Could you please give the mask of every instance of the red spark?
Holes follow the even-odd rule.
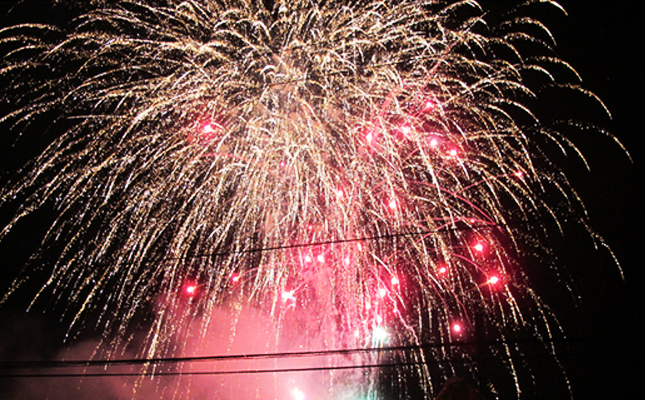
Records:
[[[187,284],[184,288],[184,292],[186,296],[191,297],[195,296],[197,294],[198,286],[194,284],[190,283],[192,284]]]
[[[368,143],[371,143],[373,139],[373,135],[371,131],[366,134],[365,139]]]
[[[215,139],[216,137],[217,132],[223,131],[223,127],[217,123],[213,122],[209,122],[205,124],[204,124],[201,129],[201,135],[203,139],[210,140]]]
[[[208,123],[202,127],[202,133],[207,134],[214,132],[215,129],[213,127],[210,123]]]
[[[293,290],[289,291],[283,291],[281,295],[283,301],[294,301],[296,300],[294,294],[295,291]]]

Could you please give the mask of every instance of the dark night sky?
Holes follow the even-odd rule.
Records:
[[[579,251],[566,252],[565,262],[573,267],[581,298],[576,314],[579,333],[608,337],[606,341],[583,348],[587,351],[571,369],[572,380],[586,383],[580,398],[611,398],[630,397],[637,393],[636,384],[643,381],[643,343],[645,328],[643,315],[642,284],[645,280],[642,268],[643,213],[644,139],[641,118],[645,104],[645,81],[643,63],[645,59],[645,36],[641,30],[645,8],[642,2],[575,2],[561,2],[570,15],[552,26],[552,31],[558,41],[560,56],[574,66],[583,78],[585,87],[596,93],[605,103],[613,115],[613,120],[603,125],[619,139],[631,153],[633,164],[618,149],[606,140],[582,138],[576,142],[588,157],[591,171],[587,172],[574,165],[569,176],[588,207],[593,227],[603,236],[614,251],[623,268],[625,280],[620,279],[605,252]],[[575,248],[577,239],[568,238],[566,242]]]
[[[578,134],[572,138],[587,157],[591,170],[586,172],[582,163],[572,157],[558,160],[587,206],[592,225],[612,248],[623,269],[624,281],[606,250],[594,251],[591,240],[575,227],[565,232],[565,237],[554,241],[557,255],[571,276],[580,298],[577,302],[554,294],[553,308],[561,311],[562,322],[572,337],[597,338],[573,346],[571,356],[561,359],[572,381],[577,399],[632,397],[643,376],[643,343],[645,339],[645,322],[641,286],[645,281],[642,265],[643,242],[643,192],[645,133],[641,122],[645,113],[645,37],[642,20],[645,15],[645,3],[637,2],[561,1],[569,16],[554,15],[546,21],[558,44],[558,54],[575,68],[583,79],[583,86],[597,94],[613,114],[612,120],[597,116],[597,122],[616,136],[630,152],[633,162],[610,140],[597,133]],[[21,339],[19,348],[8,349],[1,341],[9,336],[13,326],[31,324],[28,319],[14,320],[19,313],[6,307],[0,311],[0,357],[11,358],[18,352],[40,356],[61,336],[52,335],[42,342],[34,343],[44,337],[36,333]],[[0,290],[4,290],[10,277],[15,271],[13,264],[17,251],[9,250],[6,244],[0,247],[4,253],[0,274]],[[5,166],[8,160],[6,150],[2,149],[4,161],[0,165]],[[20,242],[12,242],[12,248],[21,246]],[[599,113],[592,109],[593,119]]]

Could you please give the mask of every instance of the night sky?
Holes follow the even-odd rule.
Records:
[[[643,193],[645,131],[641,122],[645,113],[645,37],[642,26],[645,3],[629,2],[566,1],[561,3],[570,15],[566,16],[553,12],[545,21],[556,39],[558,55],[573,66],[583,79],[583,86],[598,95],[612,113],[612,119],[602,116],[600,108],[584,103],[570,105],[571,109],[614,134],[629,152],[633,161],[610,139],[598,133],[590,132],[573,134],[571,138],[587,158],[590,171],[574,156],[556,158],[586,204],[592,226],[606,241],[614,252],[624,274],[624,281],[619,270],[606,249],[594,250],[591,238],[574,224],[564,223],[565,237],[552,236],[550,244],[560,264],[573,283],[573,294],[548,277],[536,278],[536,290],[545,294],[547,302],[559,316],[568,336],[575,339],[562,354],[561,361],[573,385],[574,398],[582,399],[634,397],[633,392],[642,393],[645,328],[642,289],[645,277],[642,266],[643,242]],[[39,313],[48,306],[45,301],[29,314],[24,313],[25,303],[37,285],[28,284],[0,310],[0,361],[50,358],[61,344],[65,331],[58,323],[56,312]],[[0,292],[4,292],[41,233],[35,220],[0,245]],[[2,183],[29,151],[24,149],[10,149],[6,139],[0,139]],[[0,377],[0,394],[4,386]],[[10,19],[4,18],[1,23],[7,24]],[[5,213],[1,222],[7,222]]]
[[[631,153],[632,164],[615,145],[597,136],[576,138],[576,142],[588,159],[591,171],[587,172],[576,162],[567,163],[568,175],[587,205],[593,227],[606,239],[622,266],[625,280],[621,280],[606,253],[579,246],[585,237],[566,237],[561,245],[562,259],[572,272],[581,300],[573,315],[578,335],[607,338],[599,342],[580,346],[580,357],[570,361],[572,381],[582,382],[580,399],[631,397],[643,389],[637,389],[637,383],[642,382],[644,325],[642,287],[645,275],[642,268],[643,176],[644,144],[643,127],[640,120],[645,102],[644,81],[645,41],[640,22],[645,10],[642,3],[620,2],[561,2],[570,15],[552,26],[552,32],[558,42],[561,57],[571,63],[582,77],[585,87],[597,94],[611,111],[613,119],[601,125],[614,134]]]

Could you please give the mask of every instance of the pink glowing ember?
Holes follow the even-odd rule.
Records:
[[[206,134],[208,134],[214,132],[214,130],[213,126],[209,123],[205,125],[204,125],[202,129],[202,132]]]
[[[365,140],[369,143],[371,143],[373,139],[373,135],[372,132],[368,132],[365,137]]]
[[[481,253],[482,252],[484,251],[485,247],[483,243],[481,242],[477,242],[473,247],[474,250]]]

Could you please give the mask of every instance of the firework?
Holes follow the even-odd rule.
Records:
[[[270,8],[258,1],[128,1],[91,7],[67,26],[25,24],[3,29],[5,96],[16,100],[1,121],[26,135],[54,114],[56,139],[25,170],[22,178],[2,191],[4,206],[21,203],[15,217],[2,231],[3,236],[34,210],[52,206],[57,213],[42,243],[57,256],[41,292],[71,303],[72,332],[90,316],[114,348],[128,341],[132,325],[146,325],[145,358],[200,352],[186,344],[188,335],[206,339],[225,314],[231,344],[237,340],[237,326],[252,313],[266,322],[260,352],[294,349],[330,350],[412,345],[412,349],[388,357],[404,365],[388,372],[401,391],[419,383],[426,398],[437,392],[432,384],[459,373],[474,373],[476,354],[459,348],[418,346],[485,337],[502,340],[528,333],[548,340],[559,325],[531,288],[520,257],[538,246],[541,233],[528,222],[557,218],[559,203],[579,204],[565,177],[550,161],[541,145],[547,141],[575,150],[555,128],[541,123],[531,107],[541,86],[561,87],[592,95],[570,82],[557,81],[551,69],[561,69],[576,77],[575,71],[554,56],[550,31],[519,8],[499,24],[487,26],[475,2],[402,1],[394,2],[278,2]],[[517,350],[507,343],[494,350],[519,392]],[[368,387],[376,372],[347,374],[361,387]],[[351,362],[381,362],[374,356],[360,356]],[[297,398],[305,395],[297,387],[290,392]],[[327,377],[328,390],[338,378]],[[463,362],[441,362],[464,356]]]

